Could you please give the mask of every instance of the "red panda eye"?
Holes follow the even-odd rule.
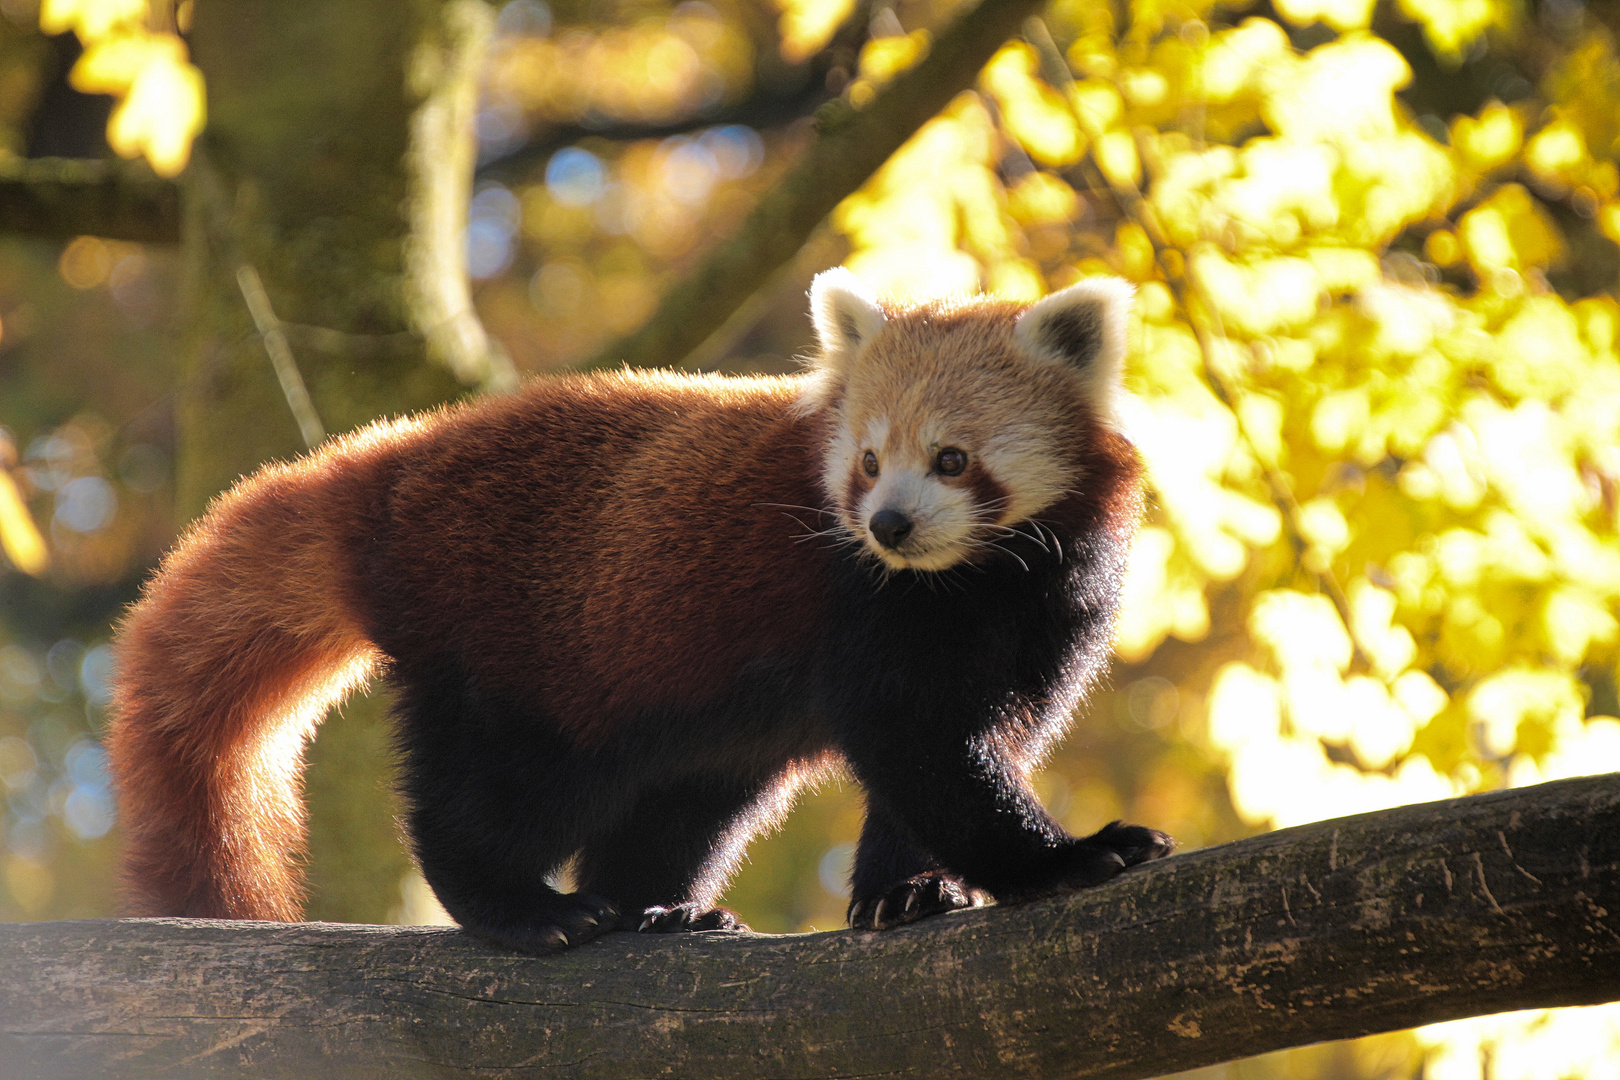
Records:
[[[944,475],[955,476],[960,475],[965,469],[968,460],[965,452],[954,448],[948,448],[939,452],[936,461],[936,467],[938,472]]]
[[[874,452],[868,451],[863,456],[862,463],[864,471],[869,477],[876,477],[879,473],[879,465],[877,457]]]

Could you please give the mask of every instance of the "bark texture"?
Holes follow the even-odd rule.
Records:
[[[1620,775],[1610,774],[1322,822],[1143,865],[1105,886],[1022,905],[943,915],[894,932],[763,936],[721,933],[665,938],[618,933],[566,954],[540,959],[499,953],[451,929],[152,920],[0,925],[0,1077],[501,1077],[540,1075],[576,1078],[1043,1077],[1143,1078],[1296,1045],[1517,1008],[1591,1004],[1620,999]]]

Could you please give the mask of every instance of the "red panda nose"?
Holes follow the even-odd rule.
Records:
[[[869,528],[872,534],[882,546],[892,550],[897,550],[912,530],[913,524],[907,516],[895,510],[883,509],[874,514],[869,522]]]

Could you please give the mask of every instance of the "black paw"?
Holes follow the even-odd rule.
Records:
[[[1165,833],[1147,827],[1130,825],[1116,820],[1086,839],[1090,842],[1105,845],[1119,854],[1127,867],[1169,855],[1175,847],[1175,841]]]
[[[535,955],[552,954],[583,943],[615,929],[619,924],[619,913],[612,903],[600,897],[584,893],[574,893],[560,896],[521,921],[501,922],[462,921],[463,928],[469,932],[503,947]]]
[[[1174,849],[1174,841],[1166,834],[1146,827],[1129,825],[1115,820],[1091,836],[1075,841],[1070,851],[1070,859],[1062,883],[1071,887],[1085,887],[1103,883],[1128,867],[1168,855]]]
[[[690,903],[670,907],[654,906],[644,909],[637,930],[646,933],[668,933],[697,932],[717,930],[749,930],[735,912],[723,907],[705,908]]]
[[[848,918],[851,927],[857,929],[880,930],[912,922],[927,916],[953,910],[983,906],[992,899],[988,893],[969,886],[958,877],[943,871],[928,871],[906,880],[880,895],[853,899],[849,907]]]

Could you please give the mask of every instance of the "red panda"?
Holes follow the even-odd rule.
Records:
[[[1068,836],[1033,796],[1028,776],[1106,661],[1125,563],[1140,511],[1140,464],[1115,420],[1130,286],[1092,278],[1029,306],[983,298],[905,304],[880,302],[847,270],[820,274],[810,293],[819,352],[802,376],[746,378],[635,371],[535,380],[516,393],[359,430],[291,463],[267,466],[220,498],[166,559],[120,628],[109,748],[126,832],[124,877],[132,914],[294,920],[300,916],[301,753],[323,711],[374,675],[393,685],[409,839],[426,880],[464,929],[508,948],[543,954],[622,926],[660,932],[738,927],[736,915],[714,905],[750,837],[781,816],[803,782],[841,761],[863,786],[867,808],[852,875],[851,925],[878,930],[941,911],[1094,883],[1171,849],[1162,832],[1114,823],[1086,839]],[[578,891],[564,895],[548,883],[570,861]]]

